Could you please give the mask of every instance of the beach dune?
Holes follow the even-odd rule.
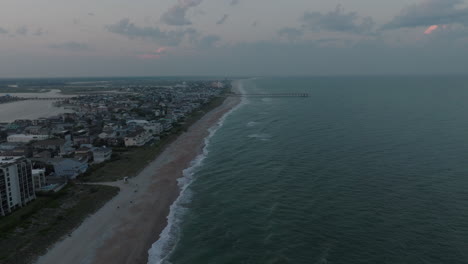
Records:
[[[177,198],[180,191],[176,180],[183,176],[183,170],[189,167],[192,161],[202,152],[204,145],[204,140],[209,134],[209,128],[215,125],[221,117],[239,103],[240,98],[227,98],[223,104],[208,113],[189,128],[187,132],[181,135],[173,142],[135,178],[131,178],[128,183],[121,182],[108,183],[108,185],[117,186],[121,189],[120,193],[93,215],[87,218],[72,234],[56,244],[43,256],[38,259],[37,264],[63,263],[72,264],[106,263],[121,264],[147,263],[149,250],[167,224],[167,218],[172,204]]]

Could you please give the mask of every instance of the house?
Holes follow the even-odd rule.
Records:
[[[75,151],[74,158],[82,162],[87,162],[91,159],[93,155],[90,148],[86,147],[82,147],[76,150]]]
[[[143,129],[141,129],[129,134],[125,137],[125,146],[127,147],[138,146],[142,146],[149,142],[152,138],[152,136],[150,133]]]
[[[88,144],[92,142],[92,141],[90,137],[91,136],[83,135],[81,136],[74,136],[73,139],[73,144],[75,145]]]
[[[101,133],[97,136],[101,139],[106,139],[115,137],[115,134],[113,133],[109,133],[103,132]]]
[[[32,144],[33,148],[39,150],[49,150],[62,153],[65,151],[65,145],[66,141],[63,139],[46,139],[48,140],[44,140],[36,142]]]
[[[17,146],[17,147],[7,150],[0,150],[1,155],[3,156],[7,156],[24,157],[30,157],[32,154],[32,152],[30,148],[26,146]]]
[[[40,164],[53,167],[54,176],[58,178],[69,179],[74,179],[81,174],[86,172],[88,168],[88,163],[75,159],[69,158],[53,158],[49,159],[32,159]]]
[[[151,122],[144,125],[143,128],[144,129],[149,133],[153,135],[157,135],[161,134],[164,130],[164,129],[161,123],[153,122]]]
[[[33,157],[36,158],[51,158],[52,156],[52,151],[48,150],[38,150],[33,153]]]
[[[93,155],[94,163],[101,163],[111,159],[112,154],[112,150],[111,148],[103,147],[101,148],[94,148],[92,151]]]
[[[45,131],[42,126],[28,126],[30,127],[26,127],[24,131],[27,133],[28,133],[32,135],[40,135],[42,131],[43,132]],[[45,134],[47,134],[46,132]]]

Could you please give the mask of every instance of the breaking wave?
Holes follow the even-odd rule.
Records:
[[[215,125],[209,129],[209,135],[204,140],[204,147],[202,153],[197,156],[191,163],[190,167],[183,171],[183,177],[178,179],[178,183],[180,190],[180,195],[170,207],[170,212],[167,218],[168,223],[164,230],[161,232],[160,237],[151,247],[148,252],[148,264],[170,264],[169,259],[179,239],[181,224],[183,217],[188,210],[186,206],[190,201],[192,196],[189,186],[193,183],[195,173],[197,170],[203,163],[209,152],[208,151],[210,140],[223,125],[227,117],[247,102],[244,97],[240,103],[222,116],[216,125]],[[238,88],[240,93],[244,93],[243,82],[239,80]]]

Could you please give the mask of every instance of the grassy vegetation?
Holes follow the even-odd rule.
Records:
[[[145,166],[156,158],[158,154],[162,152],[166,146],[177,138],[182,133],[188,129],[191,125],[204,116],[205,113],[221,105],[225,99],[224,97],[214,98],[210,103],[205,105],[198,111],[194,113],[186,119],[184,123],[174,127],[170,134],[162,137],[160,141],[154,143],[143,147],[135,148],[114,149],[115,158],[108,162],[91,167],[89,171],[84,175],[79,178],[86,182],[109,182],[123,179],[125,177],[135,177]]]
[[[47,248],[64,236],[70,233],[74,229],[89,215],[93,213],[119,192],[118,188],[106,186],[97,186],[68,184],[68,186],[57,193],[38,197],[35,201],[8,216],[0,218],[0,263],[18,264],[29,263],[37,256],[45,252]]]

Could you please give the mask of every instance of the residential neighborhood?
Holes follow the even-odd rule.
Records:
[[[36,193],[47,192],[57,192],[70,182],[78,179],[92,167],[109,161],[116,155],[115,150],[141,147],[155,142],[172,133],[175,126],[183,124],[187,117],[195,112],[215,98],[221,96],[229,82],[208,81],[191,81],[169,86],[155,86],[148,83],[121,85],[112,91],[90,94],[82,94],[55,102],[55,106],[72,109],[74,113],[66,113],[55,116],[30,120],[16,120],[10,123],[0,123],[0,192],[1,208],[0,215],[6,215],[35,199]]]

